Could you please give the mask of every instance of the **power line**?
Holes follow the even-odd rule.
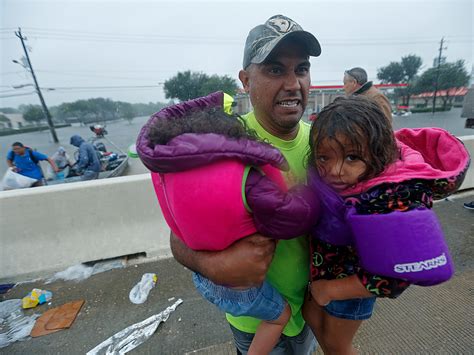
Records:
[[[11,97],[24,96],[36,94],[36,92],[32,91],[34,92],[25,93],[21,93],[9,95],[1,95],[0,98],[6,98]]]
[[[80,89],[104,89],[125,88],[156,88],[160,85],[162,85],[162,83],[158,83],[158,85],[144,85],[124,86],[86,86],[80,87],[82,86],[76,87],[56,87],[50,89],[59,90]]]

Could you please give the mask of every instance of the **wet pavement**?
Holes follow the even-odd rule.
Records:
[[[180,298],[184,301],[150,339],[130,353],[135,354],[235,354],[231,341],[231,334],[224,317],[215,307],[202,299],[194,289],[191,279],[191,273],[172,259],[156,260],[98,274],[78,283],[60,281],[45,285],[40,281],[19,285],[2,297],[6,299],[21,298],[33,288],[43,288],[53,292],[52,305],[43,304],[25,313],[44,313],[47,309],[78,299],[85,299],[85,304],[71,328],[42,337],[15,343],[0,350],[0,354],[83,354],[120,330],[160,312]],[[456,275],[449,282],[431,288],[412,287],[396,300],[378,300],[373,318],[363,324],[355,340],[356,346],[362,354],[471,354],[474,350],[473,330],[474,308],[474,212],[463,208],[462,203],[474,200],[473,190],[455,196],[451,199],[436,203],[435,208],[443,227],[456,267]],[[158,282],[143,305],[133,305],[128,298],[128,293],[146,271],[158,274]]]

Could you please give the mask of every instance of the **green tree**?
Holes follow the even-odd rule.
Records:
[[[404,97],[405,105],[409,106],[410,99],[411,95],[415,93],[415,84],[417,79],[417,75],[422,65],[422,61],[421,57],[411,54],[404,57],[402,57],[401,64],[403,68],[404,74],[404,78],[402,82],[408,84],[408,86],[402,89],[402,93],[401,93]]]
[[[0,112],[5,113],[3,114],[8,114],[19,113],[21,112],[17,109],[9,107],[3,107],[5,108],[0,108]]]
[[[396,84],[401,82],[404,78],[404,73],[403,66],[398,62],[391,62],[390,64],[385,67],[379,68],[377,74],[377,78],[383,83],[392,83]]]
[[[177,98],[184,101],[201,96],[200,95],[200,89],[204,83],[207,79],[207,75],[200,73],[193,73],[190,71],[183,72],[178,72],[177,75],[165,81],[164,85],[164,89],[166,98]]]
[[[416,80],[418,72],[422,64],[422,59],[414,54],[410,54],[401,58],[401,62],[392,62],[388,65],[379,69],[377,75],[378,79],[383,83],[392,83],[396,84],[401,83],[408,84],[408,86],[403,88],[399,88],[395,90],[395,94],[396,102],[401,97],[404,105],[408,106],[410,98],[414,91],[414,84]]]
[[[464,65],[465,64],[463,60],[459,60],[455,62],[441,64],[439,67],[438,90],[447,90],[447,94],[446,96],[439,96],[443,101],[443,108],[446,109],[447,105],[452,102],[454,90],[448,90],[452,88],[458,88],[466,85],[469,81],[469,74]],[[438,67],[434,68],[431,68],[425,71],[419,78],[416,85],[415,90],[417,93],[434,91],[436,86],[437,71]]]
[[[237,84],[235,80],[229,76],[225,75],[224,76],[212,75],[208,79],[204,84],[201,90],[200,96],[204,96],[216,91],[222,91],[227,93],[233,96],[238,88]]]
[[[212,92],[222,90],[232,95],[235,93],[238,87],[235,80],[228,76],[222,76],[214,75],[210,76],[203,73],[193,72],[189,71],[179,72],[173,77],[164,82],[164,89],[166,98],[176,98],[182,101],[184,101],[198,97],[204,96]]]
[[[23,117],[27,122],[34,123],[38,123],[45,118],[44,113],[40,105],[27,105],[24,110]]]
[[[136,114],[135,110],[132,104],[124,102],[116,102],[117,112],[119,116],[119,117],[123,118],[128,121],[130,125],[132,121]]]

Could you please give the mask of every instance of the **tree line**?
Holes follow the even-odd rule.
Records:
[[[95,122],[119,119],[125,119],[131,121],[134,117],[141,116],[148,116],[158,111],[168,105],[160,102],[146,104],[142,103],[133,104],[125,102],[102,98],[92,98],[85,100],[79,100],[50,107],[49,110],[55,122],[62,122],[74,119],[85,124]],[[210,75],[199,72],[193,72],[189,71],[179,72],[173,77],[167,80],[164,84],[164,89],[166,98],[172,99],[169,104],[174,104],[174,99],[184,101],[198,97],[220,90],[228,93],[232,95],[236,93],[238,86],[235,80],[228,76]],[[18,109],[10,108],[0,108],[0,112],[7,113],[21,113],[26,121],[32,123],[37,123],[45,119],[43,111],[40,105],[20,105]]]
[[[53,106],[49,108],[55,122],[63,122],[71,120],[76,120],[85,124],[89,123],[120,119],[124,119],[131,122],[134,117],[143,116],[148,116],[162,109],[167,104],[158,102],[154,103],[139,103],[133,104],[125,102],[102,98],[92,98],[85,100],[79,100],[68,103],[63,103],[57,106]],[[18,109],[10,108],[0,108],[0,112],[7,113],[22,113],[24,120],[30,123],[38,123],[45,119],[43,110],[40,105],[20,105]]]
[[[399,62],[391,62],[386,66],[378,69],[377,74],[377,78],[383,83],[392,83],[396,84],[401,83],[408,84],[407,87],[395,89],[394,93],[396,102],[402,100],[402,105],[409,106],[411,95],[434,91],[437,83],[438,90],[444,90],[466,86],[469,81],[469,74],[465,67],[464,61],[460,60],[453,62],[444,62],[439,65],[439,73],[437,66],[428,69],[419,75],[419,72],[423,63],[421,57],[411,54],[401,58]],[[443,108],[446,109],[447,105],[451,103],[453,98],[448,91],[448,95],[439,97],[443,100]]]

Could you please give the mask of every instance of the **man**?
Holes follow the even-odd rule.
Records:
[[[290,170],[285,177],[289,185],[304,180],[306,175],[304,163],[308,147],[309,135],[309,126],[300,121],[307,104],[310,84],[310,69],[309,56],[319,56],[321,52],[319,43],[313,35],[305,31],[294,21],[282,15],[272,16],[265,24],[253,28],[248,35],[244,51],[243,68],[238,74],[245,90],[249,94],[254,110],[243,117],[247,126],[280,150],[289,162]],[[303,236],[292,240],[275,242],[263,236],[256,235],[242,239],[224,251],[214,252],[200,252],[189,249],[175,236],[171,234],[170,243],[173,254],[178,261],[189,268],[200,273],[218,284],[242,287],[251,287],[260,285],[265,278],[281,293],[291,306],[292,316],[272,354],[310,354],[317,346],[312,332],[304,323],[301,311],[308,281],[309,258],[307,237]],[[246,354],[260,320],[248,317],[235,317],[227,315],[239,354]]]
[[[44,154],[34,151],[30,148],[26,147],[20,142],[16,142],[12,144],[12,148],[7,155],[7,165],[18,173],[36,180],[37,181],[30,186],[34,187],[43,186],[43,182],[44,176],[38,161],[48,161],[54,171],[57,173],[58,169],[54,161]]]
[[[352,95],[363,95],[375,101],[379,106],[387,118],[390,123],[392,123],[392,112],[391,105],[389,101],[386,96],[381,93],[378,89],[374,87],[372,82],[368,80],[367,72],[362,68],[356,67],[349,70],[345,71],[343,81],[344,86],[344,90],[347,96]]]
[[[70,144],[71,144],[79,148],[79,155],[76,167],[76,171],[80,173],[82,172],[82,181],[97,179],[101,170],[101,165],[96,150],[91,143],[84,141],[83,138],[78,135],[73,135],[70,139]]]

